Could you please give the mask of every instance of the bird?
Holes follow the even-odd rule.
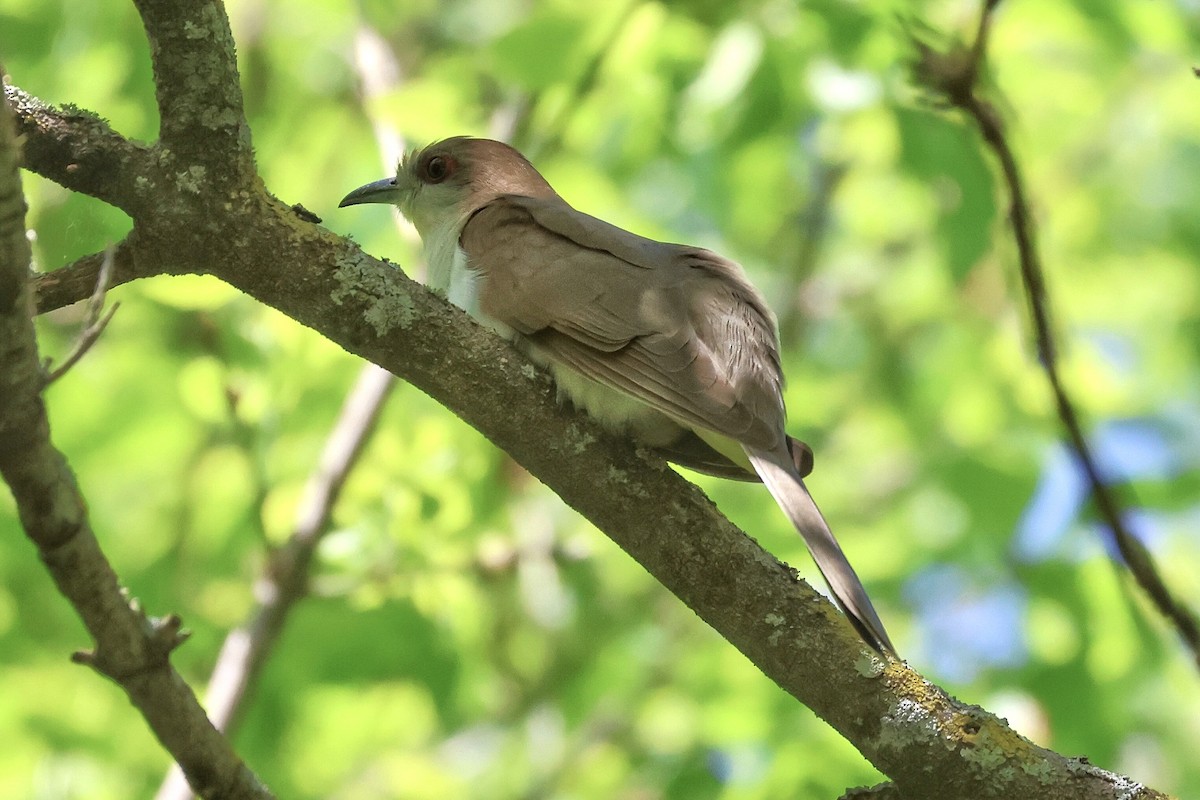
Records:
[[[551,373],[560,393],[610,431],[625,435],[682,466],[719,477],[762,482],[803,539],[835,599],[865,642],[880,653],[899,658],[875,608],[803,481],[812,467],[812,450],[785,432],[784,380],[775,318],[765,299],[738,264],[707,249],[645,238],[582,212],[569,205],[519,151],[497,140],[457,136],[408,152],[399,162],[396,175],[361,186],[342,198],[338,207],[372,203],[393,204],[415,227],[423,242],[430,287],[514,344]]]

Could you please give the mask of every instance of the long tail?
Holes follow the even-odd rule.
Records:
[[[880,652],[898,656],[864,588],[812,498],[790,457],[746,448],[746,452],[755,470],[804,540],[809,551],[830,588],[835,599],[867,643]]]

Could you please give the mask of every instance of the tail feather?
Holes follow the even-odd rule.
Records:
[[[745,448],[747,456],[780,507],[789,518],[804,540],[809,551],[830,588],[835,599],[867,643],[880,652],[896,656],[896,652],[866,592],[808,491],[790,456]]]

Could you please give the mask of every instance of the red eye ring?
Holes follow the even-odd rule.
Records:
[[[437,184],[443,181],[450,175],[453,170],[453,161],[447,157],[439,155],[433,155],[426,160],[422,170],[426,182],[433,184]]]

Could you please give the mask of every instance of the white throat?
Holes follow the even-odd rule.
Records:
[[[459,245],[459,237],[464,221],[450,216],[447,220],[439,224],[432,230],[422,233],[429,274],[428,285],[434,290],[445,295],[449,301],[463,309],[474,317],[479,318],[479,275],[468,267],[466,254]]]

